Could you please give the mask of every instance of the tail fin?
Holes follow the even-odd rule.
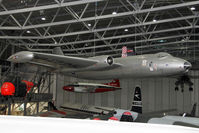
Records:
[[[57,110],[57,108],[55,106],[52,102],[48,102],[48,110]]]
[[[142,113],[142,102],[141,91],[140,87],[136,86],[134,94],[134,99],[133,99],[131,111],[137,112],[138,113]]]
[[[127,48],[128,47],[124,46],[122,48],[122,58],[128,57],[127,56]]]
[[[124,45],[122,48],[122,58],[126,58],[124,57],[135,55],[135,49],[134,48],[132,49],[127,49],[126,45],[125,47]]]
[[[196,113],[196,102],[193,106],[192,110],[190,115],[193,117],[195,117]]]
[[[63,51],[62,51],[61,47],[56,47],[54,48],[52,53],[55,54],[60,55],[64,55]]]

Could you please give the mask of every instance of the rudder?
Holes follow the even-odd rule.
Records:
[[[54,54],[60,55],[64,55],[63,51],[62,51],[61,47],[55,47],[52,52]]]
[[[137,112],[138,113],[142,113],[142,101],[141,92],[141,88],[137,86],[136,86],[134,94],[134,99],[133,99],[131,111]]]

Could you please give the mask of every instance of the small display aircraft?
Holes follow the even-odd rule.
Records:
[[[21,97],[25,97],[27,93],[28,92],[29,92],[32,87],[34,87],[35,84],[32,82],[25,80],[21,80],[21,78],[19,77],[17,77],[13,80],[15,81],[4,82],[2,86],[1,87],[1,95],[4,96],[10,96]]]
[[[109,83],[102,84],[88,83],[80,83],[70,84],[63,87],[64,90],[67,91],[73,92],[86,93],[97,93],[106,92],[113,91],[121,89],[120,86],[120,84],[119,80],[115,80]]]

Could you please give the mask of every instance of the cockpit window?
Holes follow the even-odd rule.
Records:
[[[157,57],[159,58],[168,57],[166,56],[171,56],[171,55],[167,53],[161,52],[162,53],[157,53]]]

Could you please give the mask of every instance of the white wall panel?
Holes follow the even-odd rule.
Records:
[[[199,117],[199,79],[194,79],[194,85],[193,98],[194,102],[191,104],[197,103],[197,108],[196,112],[198,115]],[[198,71],[194,73],[194,77],[195,76],[199,75],[199,71]]]
[[[129,89],[132,89],[130,83],[128,81],[130,80],[123,80],[119,81],[121,82],[122,89],[121,94],[121,108],[126,109],[127,108],[127,104],[128,100],[127,102],[128,97],[128,93],[127,95]]]
[[[169,79],[168,78],[164,78],[163,80],[162,78],[162,82],[160,90],[163,91],[159,93],[162,93],[162,110],[164,110],[169,109],[170,99],[170,87],[168,86],[169,84]]]
[[[82,95],[84,94],[79,93],[75,93],[75,103],[81,103],[82,105]],[[85,98],[84,97],[84,99],[85,99]]]
[[[63,102],[80,103],[92,105],[114,107],[126,109],[130,109],[132,103],[134,90],[137,84],[138,85],[140,86],[142,91],[143,107],[143,112],[147,112],[170,109],[177,109],[179,114],[180,113],[185,112],[190,112],[193,105],[196,101],[199,105],[199,79],[191,79],[194,83],[194,90],[193,92],[189,92],[189,87],[187,86],[184,87],[184,93],[181,92],[181,88],[179,88],[179,91],[175,91],[175,85],[176,79],[174,78],[156,78],[152,79],[148,78],[150,79],[121,79],[120,82],[122,89],[122,90],[111,92],[92,94],[85,94],[69,92],[64,92],[64,95]],[[81,81],[82,83],[82,80],[73,78],[67,77],[65,77],[65,83],[71,83],[77,81]],[[93,81],[83,80],[84,82],[95,82],[100,83],[111,82],[109,81]],[[199,71],[195,71],[190,74],[194,75],[199,75]],[[197,106],[197,114],[199,117],[199,113],[198,110],[199,106]]]
[[[101,104],[101,95],[102,94],[98,93],[93,95],[95,95],[95,104],[93,105],[100,106],[104,106],[102,105]]]
[[[126,100],[127,98],[127,107],[123,109],[131,109],[132,105],[133,98],[134,88],[135,88],[133,84],[133,79],[129,79],[127,80],[128,82],[128,87],[126,88],[127,90],[127,94],[125,98]],[[123,90],[122,89],[122,91],[123,91]]]
[[[121,108],[121,90],[118,90],[114,92],[114,107]]]
[[[60,80],[65,78],[61,75],[58,75],[57,73],[56,77],[57,81],[56,86],[57,89],[56,94],[56,105],[59,106],[64,103],[64,92],[62,88],[64,84],[64,80]],[[59,84],[58,82],[59,80]]]
[[[149,102],[150,100],[149,101],[150,96],[149,98],[149,92],[152,91],[148,89],[149,87],[149,83],[151,82],[147,81],[150,79],[143,79],[142,82],[142,87],[141,85],[142,89],[141,87],[142,95],[142,104],[146,106],[143,106],[143,112],[144,112],[148,111],[150,106]],[[133,95],[134,91],[129,93],[133,94],[132,95],[133,98]],[[132,103],[132,98],[130,102]]]
[[[169,80],[169,84],[165,86],[169,87],[169,109],[176,109],[177,103],[177,94],[175,90],[175,83],[176,79],[170,78]]]
[[[114,107],[114,92],[109,92],[108,95],[108,107]]]
[[[155,79],[155,83],[154,81],[155,85],[154,92],[155,92],[154,95],[154,102],[155,102],[154,106],[155,110],[162,110],[163,107],[162,106],[163,104],[162,99],[163,101],[162,96],[163,98],[162,94],[163,90],[162,85],[162,80],[164,79],[160,78]]]
[[[177,97],[177,104],[176,105],[177,109],[183,111],[183,92],[182,94],[180,89],[177,93],[177,91],[175,92]]]
[[[106,106],[108,106],[108,93],[101,93],[101,105]]]
[[[88,93],[84,93],[83,95],[82,93],[82,104],[84,104],[88,105],[89,103],[88,104],[89,94]]]
[[[92,94],[90,94],[89,92],[88,97],[88,105],[95,105],[95,94],[90,93]],[[83,96],[83,98],[84,98],[84,97]]]
[[[149,94],[149,99],[148,103],[149,105],[148,110],[149,112],[155,110],[155,102],[156,104],[155,99],[155,79],[150,79],[149,78],[148,83],[149,81],[148,88],[145,88],[149,90],[148,96]],[[143,91],[145,89],[144,87]]]
[[[75,94],[76,93],[71,92],[67,92],[69,93],[69,97],[70,101],[68,102],[75,103],[76,102],[75,97],[76,99]]]
[[[189,86],[185,86],[185,89],[183,95],[183,112],[190,112],[191,107],[192,109],[191,100],[191,93],[194,93],[189,91]]]

